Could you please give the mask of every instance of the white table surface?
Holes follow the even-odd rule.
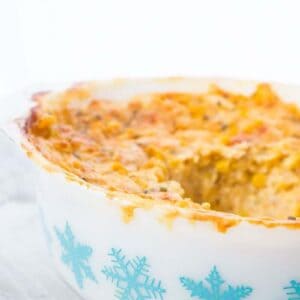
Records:
[[[37,299],[54,300],[79,300],[80,298],[61,279],[54,269],[48,254],[46,246],[40,225],[32,187],[32,175],[30,171],[30,164],[19,150],[17,150],[14,144],[10,141],[0,132],[0,155],[1,159],[0,170],[0,300],[33,300]]]

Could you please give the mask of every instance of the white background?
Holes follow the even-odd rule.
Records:
[[[134,76],[191,75],[197,76],[214,75],[291,82],[300,84],[300,0],[194,0],[171,1],[163,0],[119,0],[0,0],[0,100],[0,113],[8,107],[5,95],[35,84],[65,81],[78,81],[88,79]],[[0,300],[28,300],[39,299],[56,300],[77,298],[54,273],[41,238],[31,187],[33,182],[29,165],[15,150],[2,135],[0,139]],[[14,99],[9,104],[18,106],[23,99]]]
[[[298,0],[221,0],[193,1],[119,0],[0,0],[0,95],[39,82],[46,82],[131,76],[184,75],[214,75],[294,82],[300,82],[300,4]]]

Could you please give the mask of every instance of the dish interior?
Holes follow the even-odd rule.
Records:
[[[167,92],[163,93],[142,94],[122,102],[116,102],[111,99],[95,98],[85,88],[73,88],[54,96],[40,95],[26,122],[25,129],[26,136],[32,145],[48,160],[90,183],[102,186],[109,190],[137,196],[145,200],[166,201],[184,207],[198,207],[202,209],[222,211],[250,217],[270,217],[278,219],[294,219],[300,215],[300,111],[296,105],[283,102],[267,84],[260,84],[250,96],[223,90],[214,84],[205,92],[200,94]]]

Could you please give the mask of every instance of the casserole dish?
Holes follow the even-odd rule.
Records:
[[[138,196],[113,190],[104,185],[92,183],[48,159],[32,141],[24,130],[28,124],[30,109],[35,104],[28,101],[28,108],[24,115],[17,116],[4,130],[19,144],[36,166],[37,178],[36,185],[38,203],[40,207],[42,223],[50,252],[56,268],[66,281],[85,299],[118,299],[129,300],[162,299],[170,300],[183,299],[227,300],[250,299],[270,300],[289,299],[300,299],[300,260],[299,256],[300,244],[300,220],[293,216],[284,218],[244,215],[206,209],[206,205],[178,205],[171,201],[142,200]],[[121,103],[138,95],[152,93],[205,93],[213,83],[228,91],[248,95],[254,92],[258,82],[207,78],[168,78],[164,79],[135,79],[80,83],[68,90],[67,95],[84,103],[88,99],[106,99]],[[285,101],[294,101],[300,97],[300,88],[281,84],[271,84],[271,88]],[[56,105],[59,93],[36,94],[34,98],[43,100],[47,104]]]

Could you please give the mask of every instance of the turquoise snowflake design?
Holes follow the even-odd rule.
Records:
[[[115,249],[113,247],[109,253],[113,266],[111,267],[105,267],[102,271],[106,277],[107,281],[109,279],[116,285],[117,289],[115,295],[116,299],[123,300],[135,300],[158,299],[163,299],[163,295],[166,291],[161,285],[161,281],[156,281],[155,279],[151,279],[148,274],[150,265],[149,267],[146,257],[137,257],[131,260],[127,260],[121,249]]]
[[[286,291],[286,295],[289,296],[288,300],[300,300],[300,282],[298,282],[294,280],[290,281],[290,286],[284,288]]]
[[[232,285],[228,285],[224,287],[225,282],[220,275],[215,265],[206,279],[205,277],[206,284],[202,281],[196,282],[189,278],[185,277],[181,277],[180,280],[184,288],[190,292],[191,297],[193,297],[204,300],[239,300],[248,297],[252,293],[253,289],[251,287],[240,285],[242,286],[233,287]]]
[[[88,263],[89,258],[92,254],[93,251],[91,247],[81,244],[77,242],[72,232],[71,228],[67,222],[65,226],[64,233],[55,227],[55,231],[58,239],[63,249],[63,253],[62,254],[61,259],[71,270],[74,274],[77,283],[80,288],[83,288],[83,283],[84,279],[90,279],[97,283],[97,281]]]

